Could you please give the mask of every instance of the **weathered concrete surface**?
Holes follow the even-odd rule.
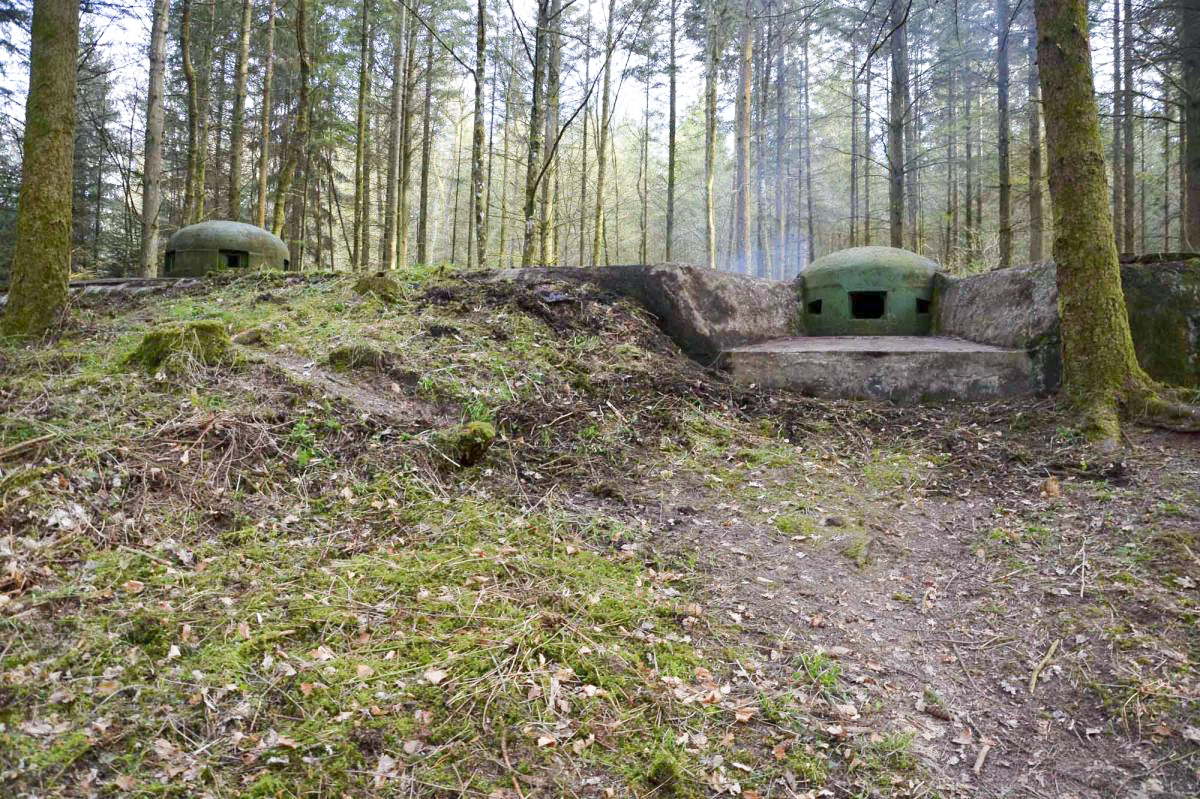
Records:
[[[721,361],[737,383],[792,391],[820,397],[881,400],[904,404],[951,399],[987,400],[1031,394],[1038,390],[1031,360],[1024,350],[999,348],[958,339],[929,336],[791,337],[727,350]]]
[[[800,277],[803,288],[803,324],[806,335],[841,336],[872,335],[924,335],[930,331],[931,319],[930,306],[934,275],[939,271],[936,262],[910,251],[886,246],[865,246],[836,251],[813,261]],[[878,305],[873,310],[856,304],[853,298],[865,294],[878,296]]]
[[[955,336],[1004,348],[1028,349],[1041,391],[1055,391],[1061,383],[1061,340],[1055,265],[1051,261],[961,278],[938,275],[935,279],[933,331],[937,335]],[[1200,387],[1200,258],[1178,262],[1122,263],[1121,274],[1135,347],[1140,362],[1151,376],[1171,384]]]
[[[953,278],[943,274],[934,277],[933,335],[957,337],[1002,348],[1028,350],[1039,391],[1053,391],[1060,385],[1062,368],[1055,265],[1050,261],[962,278]]]
[[[702,363],[713,363],[725,349],[790,335],[796,331],[799,300],[796,287],[793,283],[765,280],[688,265],[666,263],[649,265],[622,265],[592,268],[568,267],[546,267],[503,270],[493,279],[515,281],[533,286],[543,282],[566,281],[588,282],[604,290],[635,299],[656,317],[659,326],[687,354]]]
[[[164,275],[170,277],[199,276],[229,268],[231,259],[237,261],[237,269],[289,269],[290,257],[288,246],[276,235],[254,225],[228,220],[210,220],[181,228],[171,236],[165,249]]]

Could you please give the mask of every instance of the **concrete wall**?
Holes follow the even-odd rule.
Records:
[[[1062,369],[1056,266],[1051,261],[959,278],[939,274],[935,280],[933,334],[952,336],[1002,347],[1026,349],[1031,353],[1042,391],[1054,391],[1060,386]],[[1175,385],[1200,386],[1200,258],[1180,262],[1121,264],[1122,279],[1135,347],[1142,366],[1155,378]]]
[[[621,265],[595,268],[551,267],[503,270],[494,279],[513,280],[531,285],[559,280],[589,282],[605,290],[635,299],[655,316],[660,327],[690,356],[702,363],[711,364],[727,348],[797,334],[799,303],[797,287],[792,283],[765,280],[683,264],[657,264],[653,265]]]

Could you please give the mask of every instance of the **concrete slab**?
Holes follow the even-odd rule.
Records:
[[[902,404],[957,399],[981,401],[1034,394],[1038,390],[1032,362],[1026,350],[1002,348],[949,337],[923,336],[859,336],[851,337],[789,337],[725,350],[721,363],[737,383],[789,390],[818,397],[885,400]]]

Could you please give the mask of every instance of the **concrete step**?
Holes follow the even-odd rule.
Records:
[[[904,404],[955,399],[982,401],[1033,394],[1037,390],[1033,365],[1026,350],[1006,349],[953,338],[930,336],[854,336],[850,337],[789,337],[728,349],[723,353],[721,363],[738,384],[789,390],[818,397],[883,400]]]

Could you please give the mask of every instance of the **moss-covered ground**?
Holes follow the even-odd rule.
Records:
[[[1053,407],[904,410],[740,391],[686,360],[636,306],[581,288],[523,290],[452,270],[399,272],[386,292],[358,292],[350,277],[255,275],[162,294],[81,302],[54,340],[0,347],[0,794],[18,796],[489,796],[965,796],[1033,772],[1020,742],[1045,720],[1064,736],[1100,745],[1158,732],[1154,778],[1173,791],[1194,767],[1196,639],[1183,617],[1194,612],[1199,493],[1189,479],[1200,460],[1187,440],[1154,440],[1173,474],[1087,462]],[[130,359],[150,333],[192,324],[233,336],[220,358],[187,358],[185,369],[140,368]],[[1039,702],[1008,701],[1055,636],[1070,656],[1047,665]],[[1081,587],[1087,602],[1058,598]]]

